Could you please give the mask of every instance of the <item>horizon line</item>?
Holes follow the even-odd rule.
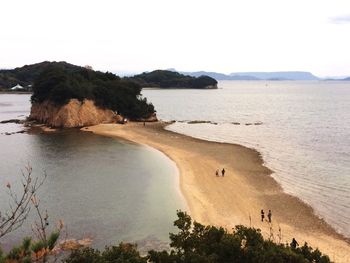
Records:
[[[179,70],[175,68],[169,67],[166,68],[162,67],[157,67],[151,70],[143,70],[111,69],[107,70],[104,68],[94,67],[92,66],[93,70],[105,72],[111,72],[115,74],[119,74],[124,76],[134,74],[139,74],[145,72],[149,72],[157,70],[162,70],[175,71],[181,73],[187,73],[204,72],[221,74],[225,75],[230,76],[230,74],[235,74],[258,73],[287,73],[287,72],[291,73],[295,73],[300,72],[309,73],[318,78],[322,79],[333,78],[338,79],[350,77],[350,73],[347,75],[315,75],[312,71],[302,70],[275,70],[267,71],[265,70],[261,71],[257,70],[241,71],[233,71],[226,73],[220,71],[210,70]],[[12,70],[16,68],[20,68],[29,65],[38,64],[44,62],[65,62],[70,64],[79,66],[84,67],[90,64],[80,65],[71,63],[64,60],[56,61],[45,60],[43,61],[29,64],[25,64],[21,66],[9,67],[4,67],[0,66],[0,70]]]

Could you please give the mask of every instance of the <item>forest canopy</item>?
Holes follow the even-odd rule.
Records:
[[[81,67],[66,67],[65,64],[54,63],[48,65],[34,81],[33,87],[33,94],[31,98],[32,103],[39,103],[48,100],[58,105],[64,105],[71,99],[77,99],[81,101],[85,99],[90,99],[95,101],[96,105],[116,111],[126,117],[131,119],[146,118],[151,116],[155,111],[154,106],[141,96],[141,86],[133,82],[125,80],[109,72],[104,73]]]
[[[81,68],[81,67],[65,62],[53,62],[46,61],[38,63],[22,66],[24,67],[19,67],[12,69],[4,69],[0,70],[0,89],[7,90],[14,86],[18,84],[29,90],[35,79],[49,66],[59,66],[63,68],[68,70],[72,70]]]
[[[187,88],[196,89],[217,88],[217,81],[209,76],[205,76],[195,77],[184,75],[174,71],[162,70],[155,70],[155,71],[144,73],[127,78],[126,79],[130,80],[144,87],[148,87],[171,88]]]

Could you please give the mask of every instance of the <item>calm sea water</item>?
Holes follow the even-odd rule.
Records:
[[[147,242],[155,248],[167,241],[169,232],[173,231],[173,222],[176,217],[176,209],[184,209],[184,202],[178,190],[178,174],[176,166],[163,154],[150,148],[121,141],[114,139],[72,130],[51,134],[23,134],[5,135],[4,132],[23,130],[23,126],[14,124],[0,124],[0,211],[4,211],[8,206],[8,199],[5,186],[7,182],[11,182],[14,188],[20,187],[20,173],[26,164],[30,163],[34,170],[34,176],[41,177],[45,170],[48,176],[39,194],[42,208],[48,210],[52,227],[58,219],[64,219],[69,237],[80,238],[91,237],[95,247],[102,247],[124,241],[140,241],[141,245]],[[29,95],[0,95],[0,120],[15,118],[22,118],[28,115],[30,107]],[[21,236],[31,234],[30,225],[27,221],[23,228],[0,241],[4,247],[17,242]]]
[[[299,197],[314,208],[316,213],[332,225],[335,229],[350,238],[350,82],[340,82],[256,81],[224,81],[219,83],[219,90],[144,90],[143,94],[154,104],[160,118],[164,120],[177,120],[169,129],[174,131],[203,139],[224,142],[238,143],[256,149],[261,152],[268,167],[275,171],[272,176],[281,184],[285,191]],[[196,120],[210,121],[218,124],[190,124],[186,122]]]

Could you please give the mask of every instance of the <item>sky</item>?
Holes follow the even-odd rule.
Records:
[[[309,71],[320,77],[335,76],[350,76],[350,0],[217,0],[213,1],[199,0],[91,0],[0,0],[0,68],[11,68],[44,61],[65,61],[82,66],[90,65],[96,70],[131,73],[160,69],[174,68],[181,71],[213,71],[225,73],[249,71],[287,71],[292,70]]]

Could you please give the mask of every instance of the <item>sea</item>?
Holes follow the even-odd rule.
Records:
[[[141,92],[155,107],[159,118],[166,121],[176,121],[166,129],[206,140],[240,144],[258,150],[262,155],[266,166],[275,171],[272,175],[285,191],[299,198],[311,206],[317,215],[325,220],[344,236],[350,237],[350,82],[332,81],[220,81],[216,90],[155,89],[145,89]],[[140,248],[162,248],[167,245],[169,232],[175,232],[173,225],[177,209],[187,210],[186,204],[179,190],[179,175],[175,164],[160,152],[148,147],[113,138],[103,137],[73,129],[50,133],[15,133],[24,129],[22,124],[0,124],[0,212],[10,208],[6,184],[10,182],[14,190],[20,191],[21,174],[27,164],[33,167],[33,176],[41,178],[45,172],[48,176],[38,193],[41,208],[48,211],[51,228],[60,219],[64,220],[67,238],[92,238],[93,246],[98,248],[124,241],[138,242]],[[24,118],[30,114],[30,95],[0,94],[0,120]],[[23,235],[32,235],[29,223],[0,241],[5,248],[17,243]],[[31,220],[35,220],[34,213]]]
[[[13,205],[6,186],[9,182],[12,190],[19,195],[21,191],[22,172],[26,174],[26,166],[31,166],[33,170],[32,177],[41,180],[47,176],[42,186],[38,191],[37,196],[40,201],[40,208],[43,215],[49,214],[48,232],[55,229],[59,220],[63,221],[65,226],[61,235],[62,239],[92,239],[92,246],[101,249],[108,245],[116,245],[123,241],[137,243],[141,251],[167,248],[169,241],[169,233],[177,231],[173,225],[177,209],[186,210],[186,205],[179,189],[179,175],[176,165],[162,153],[152,148],[73,129],[65,130],[50,134],[37,132],[31,133],[15,133],[25,130],[22,124],[0,124],[0,210],[3,216]],[[30,95],[0,94],[0,121],[12,119],[23,119],[30,114]],[[0,239],[0,244],[5,250],[20,242],[24,236],[34,236],[31,225],[39,219],[32,210],[29,217],[19,229]]]
[[[154,104],[160,119],[176,122],[168,127],[169,130],[206,140],[239,144],[258,150],[262,155],[265,165],[274,171],[273,178],[283,187],[284,191],[299,198],[311,206],[317,215],[333,226],[335,230],[347,237],[350,237],[350,82],[334,81],[220,81],[216,90],[195,90],[173,89],[166,90],[148,89],[143,91],[143,95]]]

